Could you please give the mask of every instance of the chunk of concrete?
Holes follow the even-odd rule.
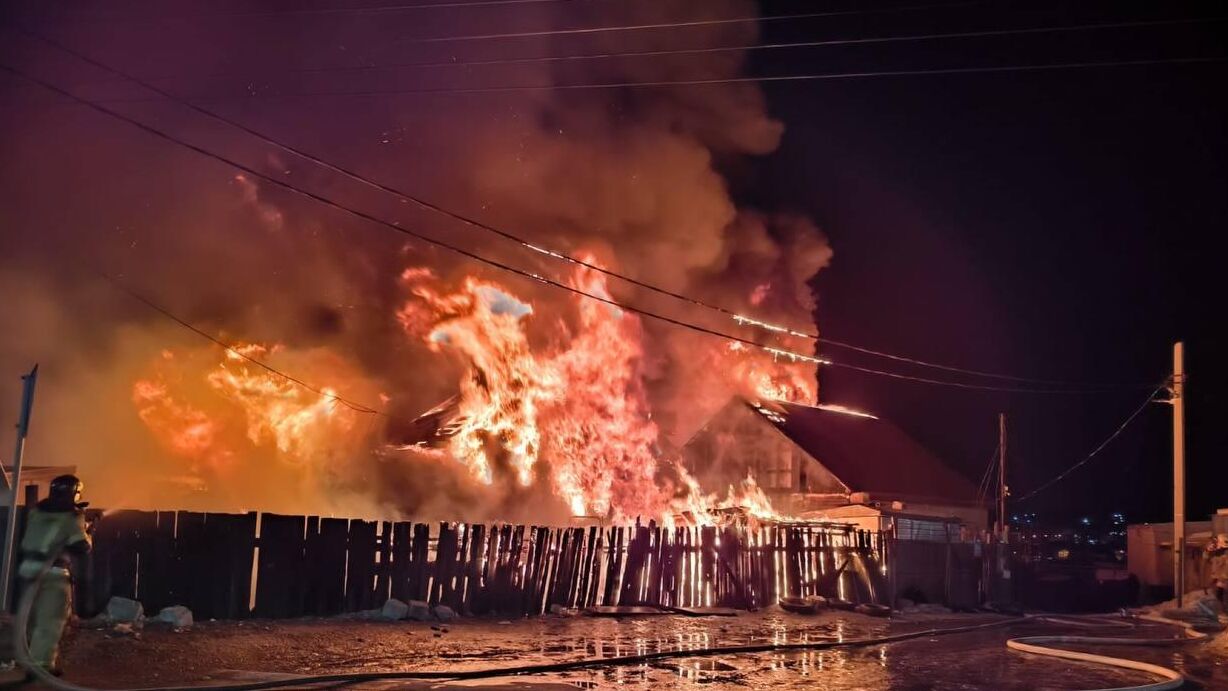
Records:
[[[408,606],[407,618],[416,621],[427,621],[432,619],[431,607],[426,601],[410,600]]]
[[[194,622],[192,613],[190,609],[184,606],[176,606],[164,607],[159,613],[157,618],[159,622],[170,624],[174,628],[182,628],[191,627]]]
[[[105,615],[108,620],[113,622],[130,623],[138,622],[144,618],[143,606],[139,601],[112,595],[105,608]]]
[[[381,609],[380,618],[385,620],[394,621],[405,619],[409,613],[409,605],[404,602],[394,598],[391,598],[386,601]]]
[[[453,609],[445,605],[437,605],[434,609],[435,618],[441,622],[451,622],[457,619],[457,614]]]

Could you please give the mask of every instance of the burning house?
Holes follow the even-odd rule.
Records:
[[[855,523],[867,529],[904,529],[912,536],[937,535],[940,539],[961,526],[976,532],[987,525],[987,508],[978,501],[975,486],[892,423],[870,414],[835,405],[821,404],[813,406],[787,402],[734,398],[684,445],[682,452],[688,468],[707,483],[734,482],[751,474],[778,510],[795,516]]]

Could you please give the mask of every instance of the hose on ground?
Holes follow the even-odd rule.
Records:
[[[1195,630],[1191,624],[1145,615],[1138,618],[1148,621],[1181,626],[1185,637],[1179,639],[1167,638],[1097,637],[1087,636],[1033,636],[1008,639],[1006,644],[1009,649],[1040,655],[1100,664],[1140,671],[1160,676],[1162,681],[1142,686],[1119,687],[1114,689],[1104,689],[1098,691],[1164,691],[1181,687],[1185,681],[1183,675],[1173,669],[1145,662],[1071,650],[1052,646],[1059,644],[1095,645],[1157,646],[1206,640],[1209,635]],[[1056,617],[1037,617],[1052,623],[1072,624],[1076,622]]]
[[[668,659],[877,646],[921,638],[972,632],[1004,627],[1032,621],[1046,621],[1045,617],[1028,615],[976,624],[923,630],[862,639],[733,645],[691,650],[671,650],[609,658],[589,658],[569,661],[455,671],[444,670],[348,673],[288,676],[272,680],[240,683],[145,687],[107,691],[256,691],[294,686],[324,684],[348,684],[375,681],[400,680],[439,680],[455,681],[567,672],[587,669],[634,665]],[[1008,647],[1020,651],[1149,672],[1163,677],[1164,681],[1152,684],[1099,691],[1157,691],[1179,687],[1184,680],[1180,672],[1159,666],[1125,659],[1048,647],[1053,643],[1154,645],[1204,639],[1190,636],[1192,628],[1186,625],[1187,639],[1143,639],[1058,636],[1038,636],[1007,640]],[[13,622],[14,657],[18,663],[37,679],[57,691],[105,691],[62,680],[34,662],[30,655],[28,640],[29,621],[38,587],[59,555],[53,555],[42,566],[37,576],[22,592]]]

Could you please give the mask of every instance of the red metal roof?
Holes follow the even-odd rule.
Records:
[[[928,450],[892,423],[882,420],[797,404],[774,401],[748,405],[821,464],[854,492],[938,500],[975,501],[977,488],[966,478],[946,465]]]

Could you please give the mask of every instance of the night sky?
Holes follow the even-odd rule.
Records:
[[[807,210],[830,236],[836,257],[816,281],[823,334],[945,364],[1108,388],[1158,383],[1170,370],[1172,341],[1186,341],[1188,516],[1193,520],[1228,504],[1228,405],[1220,391],[1228,381],[1221,321],[1228,303],[1222,279],[1222,236],[1228,220],[1228,107],[1221,64],[869,79],[810,85],[767,85],[773,111],[790,126],[781,149],[749,177],[747,193]],[[1019,497],[1089,453],[1143,400],[1146,389],[1086,395],[987,394],[902,383],[828,367],[821,376],[823,397],[884,413],[976,479],[996,446],[997,411],[1008,415],[1009,485]],[[1022,38],[967,40],[842,52],[851,71],[1223,55],[1223,23]],[[1058,517],[1124,511],[1135,520],[1171,520],[1171,413],[1157,403],[1089,464],[1013,511],[1033,511]],[[980,28],[1217,15],[1214,5],[1123,3],[1078,3],[1081,11],[1035,9],[1061,3],[1016,3],[1031,10],[961,10],[891,21],[900,34],[974,30]],[[835,359],[873,364],[834,347],[824,351]]]
[[[783,140],[773,154],[718,160],[739,205],[809,214],[828,238],[835,257],[815,280],[820,331],[831,338],[943,364],[1069,382],[1100,391],[1088,394],[1014,394],[961,390],[825,367],[820,377],[822,399],[867,409],[892,420],[975,481],[996,447],[997,413],[1009,415],[1009,483],[1018,497],[1082,458],[1115,428],[1170,371],[1172,341],[1184,339],[1188,355],[1188,516],[1194,520],[1228,504],[1227,344],[1216,332],[1228,306],[1221,238],[1228,222],[1228,69],[1224,62],[1037,71],[772,82],[763,85],[770,114],[785,124]],[[762,51],[750,56],[750,75],[837,73],[1226,56],[1226,21],[1062,33]],[[961,3],[953,7],[762,23],[762,42],[944,33],[1039,26],[1216,17],[1225,13],[1217,2]],[[1122,511],[1132,520],[1162,520],[1171,510],[1171,410],[1156,403],[1094,461],[1026,504],[1012,509],[1062,518]],[[355,127],[378,140],[381,105],[360,111],[326,98],[293,111],[241,105],[231,111],[343,160],[359,158],[346,142]],[[11,17],[71,42],[116,26],[167,53],[178,39],[147,25],[84,25],[48,15],[28,4],[12,6]],[[68,84],[95,84],[90,96],[124,96],[97,88],[98,76],[26,46],[7,56]],[[174,74],[175,66],[99,39],[103,55],[143,74]],[[824,346],[821,354],[843,362],[925,376],[951,376]],[[873,7],[869,3],[762,1],[762,15]],[[268,37],[268,16],[236,30],[218,54]],[[30,87],[6,80],[5,120],[21,122]],[[144,154],[137,148],[119,167],[138,188]],[[327,16],[295,20],[286,30],[308,37]],[[283,65],[276,40],[250,50]],[[176,158],[171,178],[196,179],[185,158]],[[648,2],[652,0],[578,0],[599,20],[602,2]],[[142,112],[163,124],[176,122],[176,114],[153,107]],[[103,154],[121,144],[77,134]],[[141,223],[139,212],[127,209],[116,225]],[[210,61],[185,57],[181,69],[204,69]],[[309,54],[302,64],[327,64],[328,54]],[[361,46],[363,33],[346,25],[351,45]],[[961,381],[1011,386],[1009,382],[961,377]],[[192,132],[216,143],[215,132],[203,127]],[[386,173],[392,164],[373,160],[369,168]],[[232,73],[244,63],[236,58],[220,71]],[[492,20],[470,30],[489,30],[502,24]],[[175,267],[161,267],[163,278],[177,276]],[[60,115],[64,127],[84,122]],[[183,5],[185,15],[205,5]]]

